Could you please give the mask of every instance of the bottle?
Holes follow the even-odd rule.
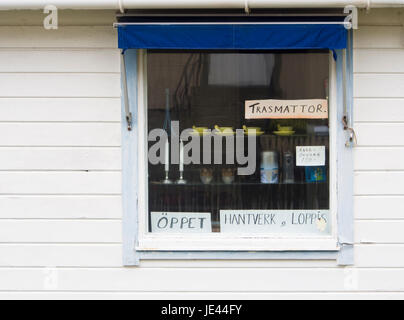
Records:
[[[325,182],[326,180],[326,167],[324,166],[306,166],[305,168],[305,172],[306,182],[310,183]]]
[[[289,151],[285,151],[283,154],[283,164],[282,171],[283,183],[294,183],[294,160],[293,153]]]
[[[260,167],[261,183],[270,184],[275,184],[279,183],[279,174],[278,157],[278,153],[275,151],[265,151],[261,152],[261,163]]]

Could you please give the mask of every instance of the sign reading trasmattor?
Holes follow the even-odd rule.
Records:
[[[274,100],[270,99],[268,100],[251,100],[245,101],[245,119],[289,119],[291,118],[296,119],[324,119],[328,118],[328,105],[327,100],[323,99],[303,100]]]

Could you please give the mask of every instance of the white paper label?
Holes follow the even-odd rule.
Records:
[[[325,146],[296,146],[296,166],[324,166],[325,164]]]
[[[331,233],[331,219],[329,210],[220,210],[220,227],[221,233],[256,233],[279,234],[302,234],[327,235]]]
[[[185,212],[151,212],[151,228],[153,233],[207,233],[212,232],[211,225],[211,213]]]
[[[276,100],[271,99],[267,100],[251,100],[245,101],[245,118],[248,119],[328,119],[328,105],[327,100],[322,99],[300,100]]]

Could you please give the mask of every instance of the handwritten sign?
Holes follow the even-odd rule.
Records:
[[[279,234],[304,234],[327,235],[331,233],[331,219],[329,210],[220,210],[220,227],[221,233],[256,233]]]
[[[212,232],[211,227],[211,213],[181,212],[151,212],[151,226],[152,232],[157,233],[207,233]]]
[[[245,101],[245,118],[250,119],[324,119],[328,118],[328,105],[327,100],[320,99],[308,100],[253,100]]]
[[[296,146],[296,166],[324,166],[325,164],[325,146]]]

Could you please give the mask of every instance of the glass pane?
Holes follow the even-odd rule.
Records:
[[[267,107],[297,108],[306,112],[308,108],[314,107],[311,117],[328,108],[329,51],[233,51],[165,51],[149,50],[147,56],[147,94],[148,132],[162,127],[168,132],[169,142],[155,154],[167,160],[166,149],[171,151],[170,165],[148,163],[148,204],[150,232],[204,232],[313,234],[328,235],[331,231],[331,220],[329,214],[329,137],[328,115],[321,118],[302,117],[288,109],[288,117],[280,119],[271,116],[258,119],[246,119],[247,101],[265,100],[261,105]],[[182,130],[193,128],[190,134],[200,141],[199,150],[192,149],[192,155],[200,158],[199,162],[181,165],[173,159],[173,155],[183,159],[183,150],[192,137],[175,147]],[[236,140],[244,144],[243,155],[248,157],[248,163],[241,164],[237,157],[238,147]],[[204,144],[205,133],[222,141],[222,145]],[[255,167],[251,174],[239,175],[238,168]],[[326,104],[319,107],[303,100],[309,99],[322,100]],[[156,141],[149,141],[149,152],[156,145]],[[222,157],[221,163],[214,163],[214,156]],[[216,133],[210,135],[208,131],[216,128]],[[253,146],[251,153],[247,146]]]

